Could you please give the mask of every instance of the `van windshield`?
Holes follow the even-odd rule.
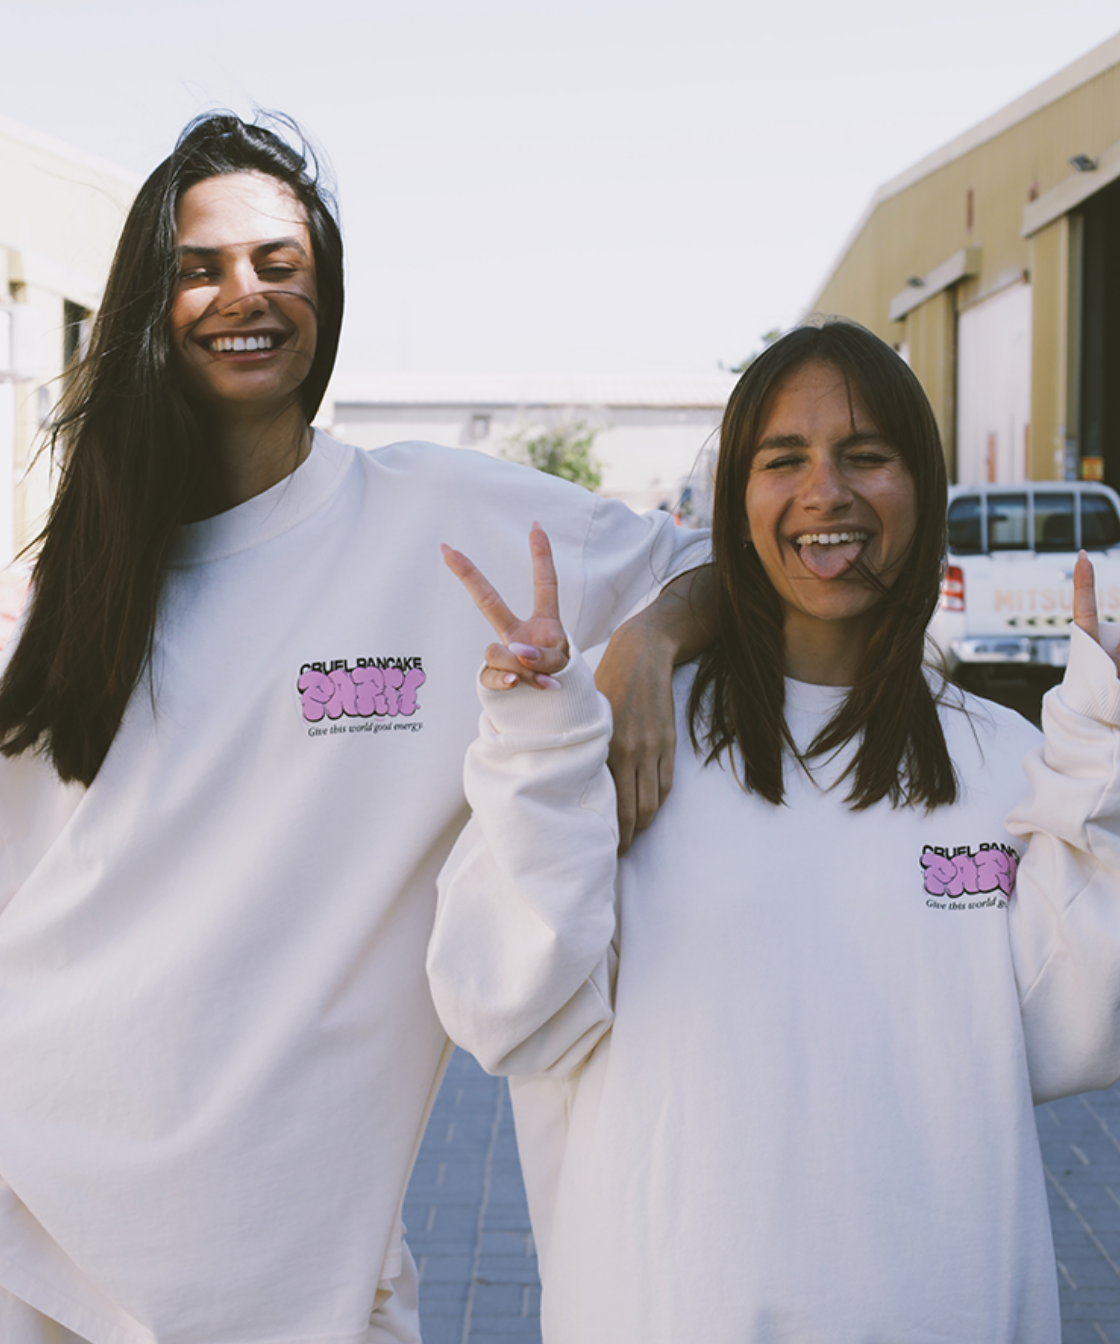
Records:
[[[988,502],[988,547],[989,551],[1012,550],[1024,550],[1029,548],[1031,541],[1028,530],[1028,506],[1026,493],[991,496]]]
[[[1106,496],[1086,492],[1081,500],[1082,545],[1087,549],[1106,549],[1120,544],[1120,521],[1111,502]]]
[[[948,548],[957,554],[978,554],[982,552],[981,515],[980,500],[975,496],[961,496],[951,502],[948,513]]]
[[[988,495],[960,495],[951,501],[948,512],[948,549],[961,556],[989,552],[1033,550],[1038,553],[1072,553],[1080,547],[1098,551],[1120,546],[1120,517],[1110,497],[1090,490],[1076,495],[1072,490],[1037,489],[1030,492],[994,492]]]
[[[1034,547],[1039,552],[1072,551],[1076,550],[1075,529],[1074,498],[1072,493],[1040,492],[1034,496]]]

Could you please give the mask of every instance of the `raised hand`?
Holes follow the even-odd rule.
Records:
[[[522,621],[512,613],[494,587],[468,557],[447,545],[441,547],[445,562],[466,587],[478,608],[499,635],[502,643],[489,645],[485,652],[486,665],[481,678],[483,685],[492,690],[510,689],[520,681],[546,690],[559,686],[551,674],[562,670],[568,662],[569,648],[559,614],[557,579],[549,541],[539,523],[534,522],[528,538],[533,571],[534,603],[532,616]]]
[[[1078,626],[1096,642],[1100,644],[1098,607],[1095,592],[1094,569],[1085,551],[1081,550],[1075,563],[1074,576],[1073,611],[1074,623]],[[1120,674],[1120,649],[1109,655]]]

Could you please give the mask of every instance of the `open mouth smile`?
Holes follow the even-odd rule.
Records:
[[[235,353],[269,351],[273,349],[278,343],[277,339],[271,334],[262,333],[257,335],[217,336],[205,339],[202,344],[212,353]]]
[[[861,530],[848,531],[832,533],[803,533],[796,535],[793,539],[793,544],[799,549],[804,546],[811,545],[832,545],[852,543],[865,543],[869,538],[869,533]]]
[[[847,531],[825,532],[802,532],[792,537],[792,543],[803,565],[814,577],[822,579],[837,579],[854,564],[870,537],[870,532],[860,529],[852,529]]]

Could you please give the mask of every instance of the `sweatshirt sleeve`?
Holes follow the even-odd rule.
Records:
[[[616,627],[655,598],[664,586],[680,575],[710,562],[711,556],[710,532],[677,526],[669,513],[660,510],[638,515],[618,500],[598,500],[589,523],[583,554],[584,573],[583,596],[572,632],[576,645],[587,650],[608,639]]]
[[[584,1060],[612,1023],[617,830],[614,787],[605,763],[611,726],[609,705],[597,691],[588,665],[574,652],[557,691],[545,693],[524,686],[498,693],[479,688],[484,708],[478,737],[467,753],[464,786],[473,814],[440,875],[438,908],[427,963],[435,1006],[450,1036],[492,1073],[566,1075]]]
[[[1111,1085],[1120,1075],[1120,680],[1109,656],[1077,627],[1072,628],[1070,664],[1062,684],[1047,694],[1043,707],[1044,742],[1023,761],[1029,785],[1025,799],[1008,816],[1007,830],[1030,841],[1019,869],[1009,916],[1012,953],[1019,990],[1028,1062],[1035,1102]],[[1111,646],[1120,643],[1120,632],[1105,626],[1101,635]]]

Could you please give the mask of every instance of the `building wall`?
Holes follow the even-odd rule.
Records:
[[[602,468],[601,495],[620,499],[639,510],[663,507],[675,509],[697,473],[705,446],[715,437],[734,378],[717,379],[696,394],[689,404],[612,405],[609,397],[591,401],[578,398],[524,404],[487,398],[481,387],[477,398],[460,397],[455,403],[433,399],[391,404],[370,400],[339,400],[328,406],[317,422],[338,438],[364,448],[376,448],[400,440],[417,439],[476,449],[495,456],[508,455],[519,433],[531,433],[560,424],[585,424],[597,431],[592,452]]]
[[[955,312],[950,292],[942,292],[923,304],[909,315],[903,336],[910,364],[921,380],[932,405],[951,468],[955,466],[956,410]]]
[[[96,308],[120,230],[138,183],[123,171],[5,119],[0,119],[0,292],[0,568],[39,533],[55,484],[47,456],[39,452],[45,427],[61,393],[68,339],[66,322]]]
[[[929,394],[943,432],[951,465],[955,465],[957,419],[954,404],[957,314],[1014,285],[1029,281],[1032,299],[1029,470],[1035,479],[1060,478],[1076,471],[1078,285],[1077,214],[1069,211],[1035,231],[1026,228],[1024,211],[1049,193],[1083,193],[1096,185],[1092,173],[1076,174],[1069,161],[1076,154],[1107,161],[1120,150],[1120,35],[882,188],[812,303],[814,311],[852,317],[904,351]],[[964,271],[942,287],[936,272],[968,249]],[[901,297],[910,310],[896,320],[890,313]]]

